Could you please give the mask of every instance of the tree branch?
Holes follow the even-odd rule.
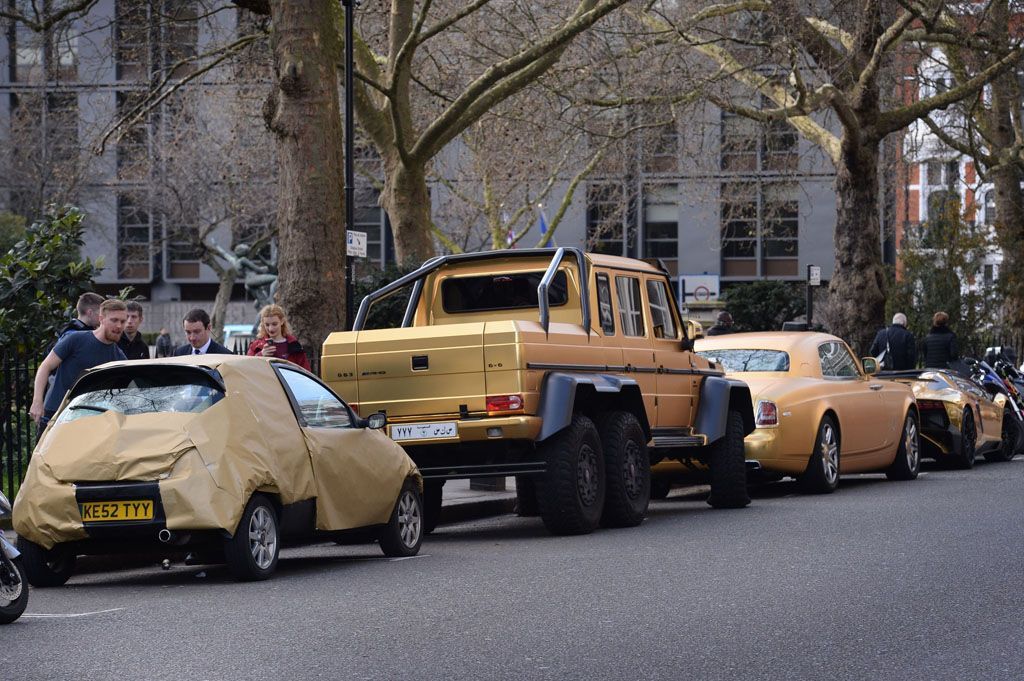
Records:
[[[14,11],[9,9],[0,9],[0,18],[6,18],[21,23],[34,32],[41,33],[46,31],[73,14],[85,14],[96,4],[98,0],[78,0],[49,15],[41,16],[34,2],[33,11],[34,18],[30,18],[23,12]]]

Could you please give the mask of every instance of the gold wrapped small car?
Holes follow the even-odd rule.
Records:
[[[1004,394],[992,396],[974,382],[948,371],[926,370],[924,371],[886,372],[883,376],[910,385],[915,395],[921,419],[922,455],[965,469],[973,467],[977,455],[983,455],[988,461],[1009,461],[1016,455],[1017,427]]]
[[[897,382],[879,380],[866,371],[843,340],[829,334],[804,332],[736,333],[698,340],[695,347],[700,355],[723,365],[727,376],[743,380],[749,385],[755,409],[755,430],[744,438],[748,467],[796,478],[802,491],[827,494],[837,487],[840,474],[883,471],[892,479],[916,479],[919,469],[919,417],[911,387]],[[658,464],[671,476],[672,464]],[[868,371],[874,373],[874,360],[867,359]]]
[[[14,506],[13,521],[29,580],[34,586],[57,586],[71,577],[77,555],[157,550],[167,556],[192,552],[225,563],[239,579],[265,579],[275,571],[282,540],[377,540],[386,555],[408,556],[418,552],[422,536],[422,480],[407,454],[380,430],[387,423],[382,413],[362,419],[316,377],[287,361],[228,355],[203,355],[106,364],[84,373],[71,390],[36,448]]]

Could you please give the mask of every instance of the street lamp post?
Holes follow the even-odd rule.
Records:
[[[345,25],[344,42],[344,158],[345,225],[346,233],[354,228],[354,163],[353,159],[354,139],[353,100],[354,76],[353,42],[354,9],[359,0],[341,0],[344,10],[344,21]],[[353,257],[346,252],[346,271],[345,275],[346,297],[346,329],[351,331],[353,320],[354,293],[353,272]]]

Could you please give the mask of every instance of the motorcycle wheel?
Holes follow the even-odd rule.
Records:
[[[25,610],[27,606],[29,592],[28,583],[21,557],[19,557],[10,561],[9,565],[0,565],[0,624],[8,624],[19,618]]]

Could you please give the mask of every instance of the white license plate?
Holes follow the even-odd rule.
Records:
[[[427,439],[453,439],[458,437],[457,422],[439,422],[435,423],[393,424],[390,428],[390,435],[393,440],[397,441]]]

